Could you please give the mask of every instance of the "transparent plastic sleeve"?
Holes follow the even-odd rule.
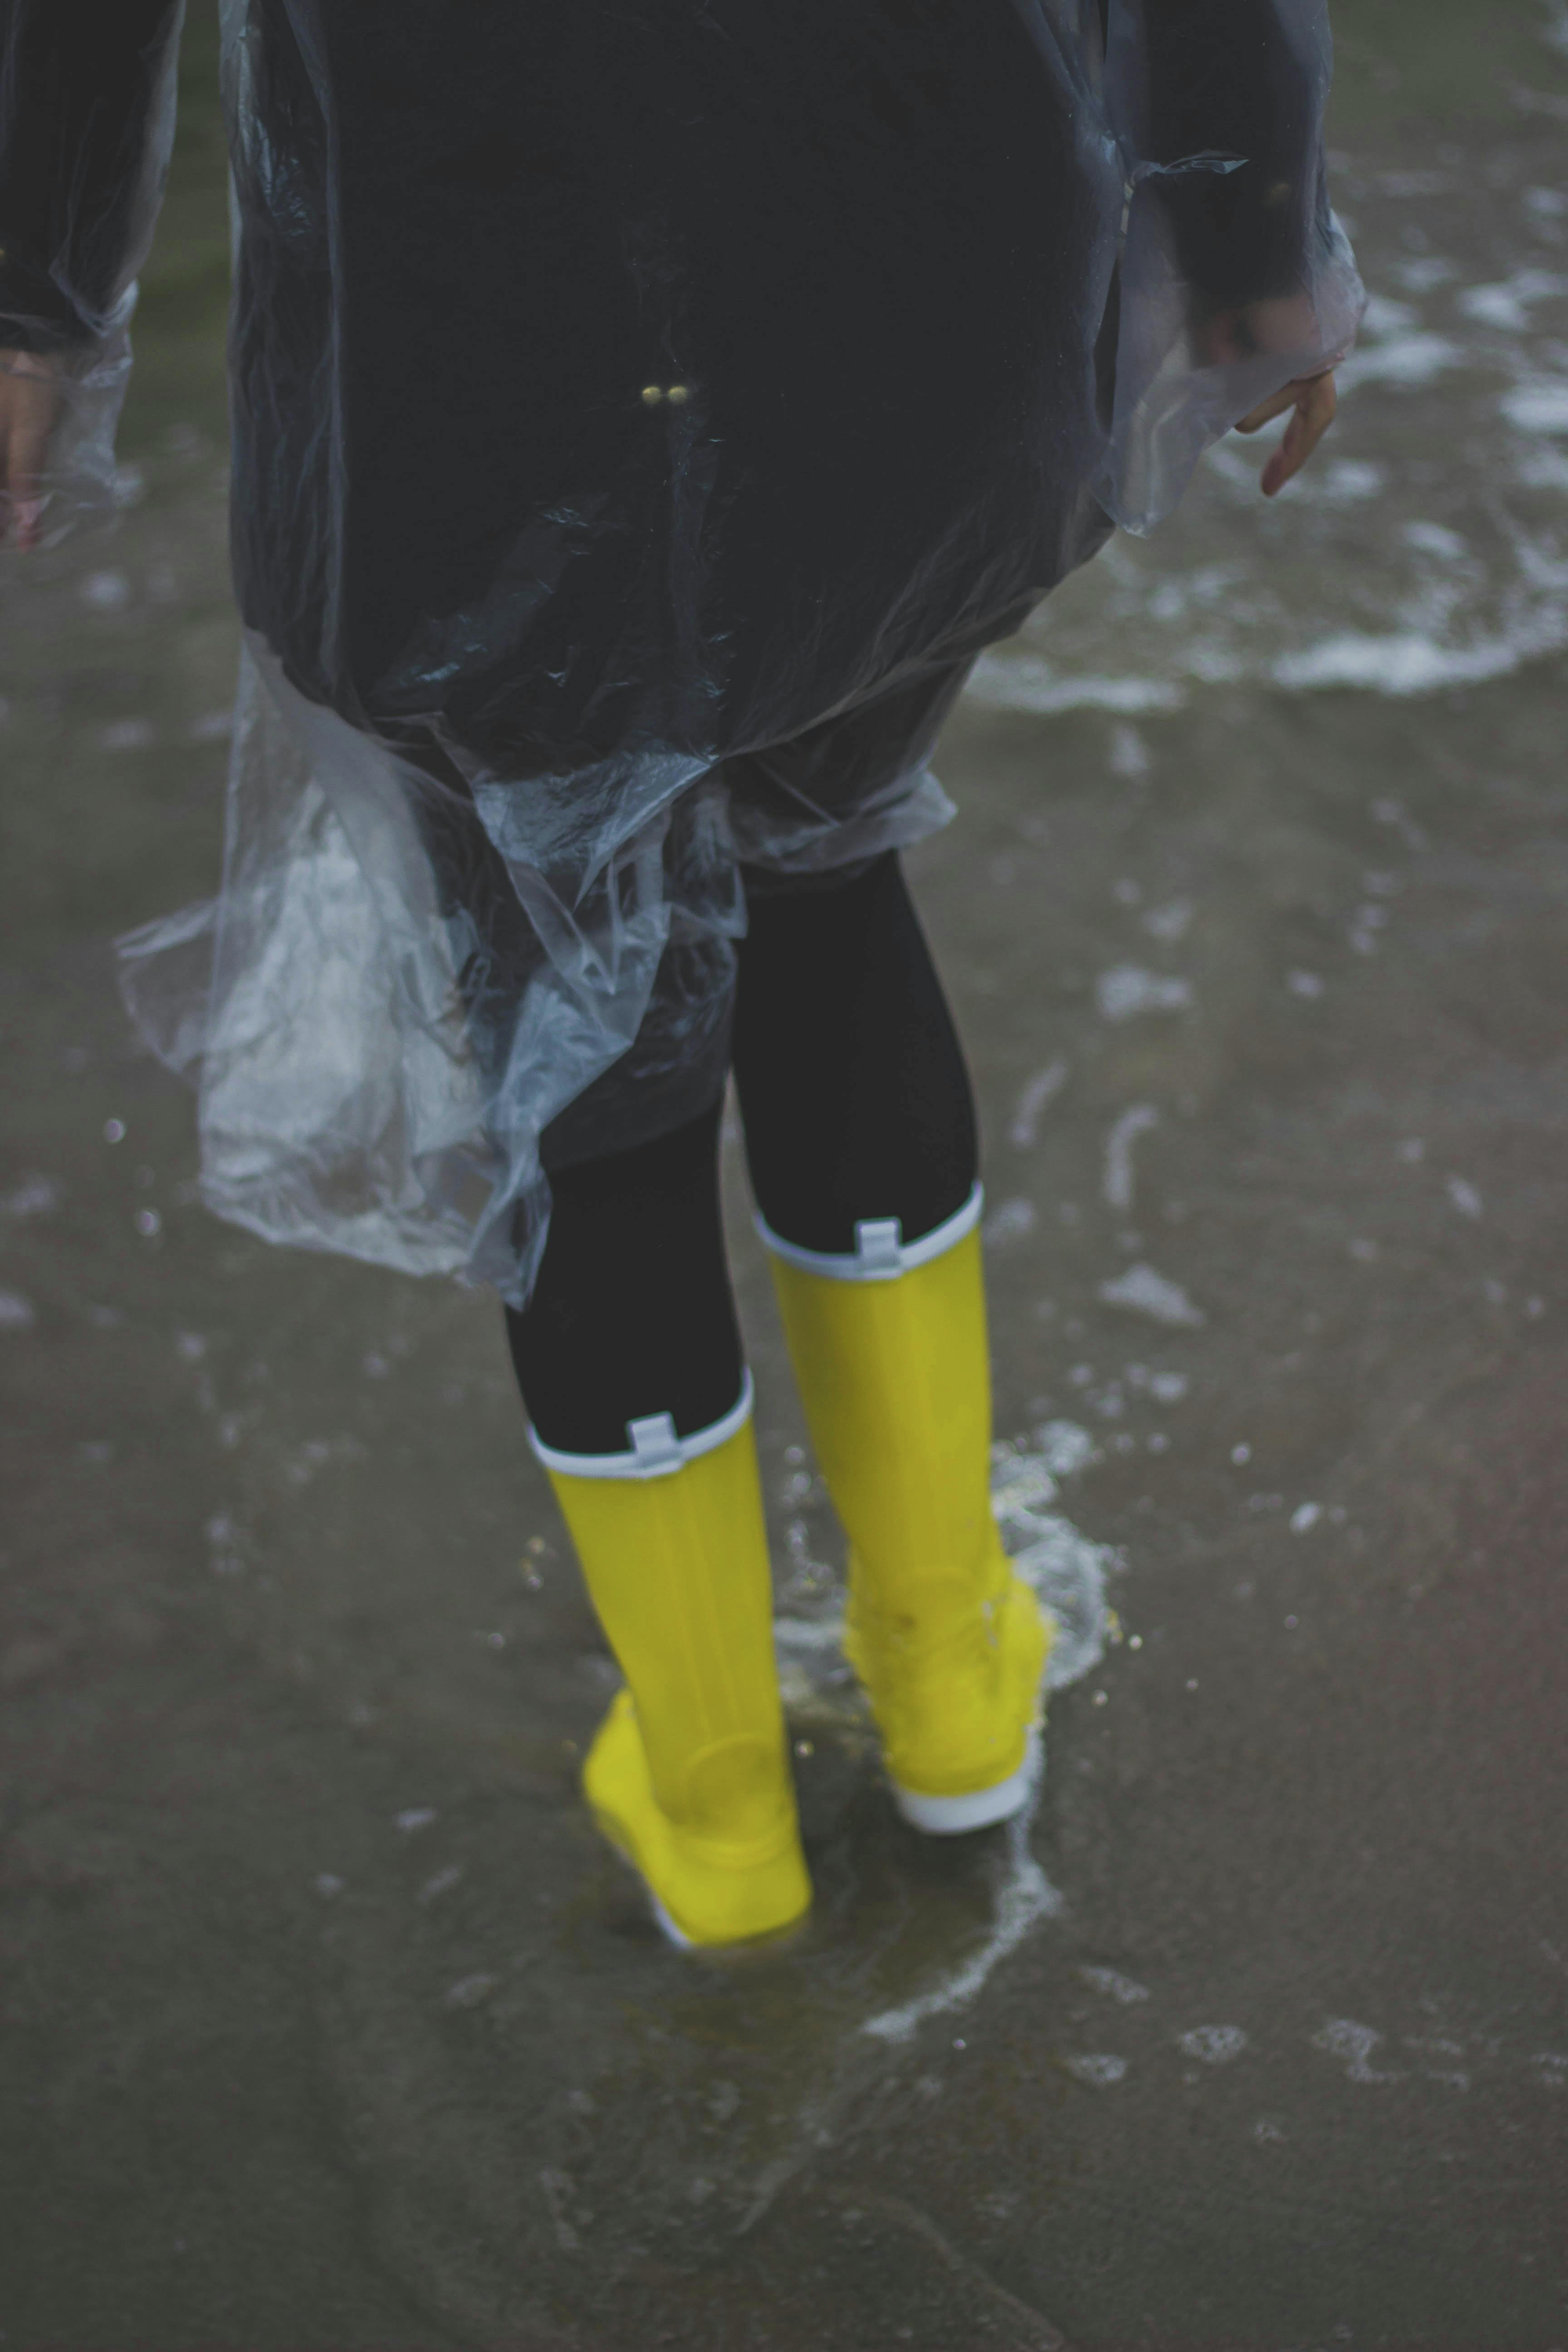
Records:
[[[37,493],[37,536],[47,544],[89,519],[111,515],[115,505],[115,435],[131,365],[129,326],[135,301],[135,276],[150,245],[163,187],[174,131],[176,55],[184,0],[0,0],[0,376],[45,373],[53,381],[58,407]]]

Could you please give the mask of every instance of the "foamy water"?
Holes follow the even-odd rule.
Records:
[[[1046,1680],[1050,1690],[1061,1689],[1087,1675],[1102,1660],[1113,1622],[1107,1585],[1121,1563],[1115,1549],[1088,1538],[1060,1509],[1060,1483],[1096,1457],[1090,1433],[1068,1420],[1047,1422],[1026,1438],[997,1444],[993,1452],[992,1496],[998,1527],[1016,1570],[1039,1596],[1054,1623],[1054,1640]],[[979,1943],[909,2000],[864,2021],[859,2032],[887,2044],[903,2044],[928,2019],[963,2010],[977,1999],[996,1969],[1041,1922],[1059,1913],[1063,1900],[1029,1851],[1039,1786],[1029,1806],[1008,1825],[996,1854],[993,1921]],[[810,1612],[782,1615],[774,1622],[784,1700],[795,1723],[869,1722],[863,1701],[842,1656],[843,1592],[840,1581],[814,1562],[816,1589]]]
[[[968,690],[979,703],[1037,713],[1094,708],[1133,720],[1179,708],[1207,684],[1246,681],[1302,692],[1340,687],[1400,697],[1487,681],[1568,646],[1568,184],[1527,184],[1475,202],[1475,179],[1508,173],[1509,150],[1446,171],[1373,173],[1363,182],[1342,162],[1335,185],[1353,221],[1372,300],[1360,345],[1341,373],[1342,415],[1313,463],[1274,503],[1261,500],[1256,480],[1274,430],[1253,441],[1233,435],[1209,454],[1179,516],[1147,542],[1119,534],[1096,562],[1051,599],[1019,638],[983,657]],[[1568,105],[1568,68],[1542,17],[1542,77]]]

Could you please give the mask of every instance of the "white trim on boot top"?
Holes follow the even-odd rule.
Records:
[[[718,1421],[684,1437],[678,1434],[670,1412],[648,1415],[626,1424],[630,1451],[601,1454],[572,1454],[549,1446],[529,1424],[528,1436],[532,1451],[547,1470],[576,1478],[643,1480],[673,1475],[690,1462],[725,1444],[751,1418],[753,1401],[752,1384],[749,1368],[743,1373],[742,1394],[735,1406]]]
[[[857,1222],[855,1254],[832,1254],[815,1251],[793,1243],[775,1234],[758,1212],[754,1219],[756,1229],[769,1253],[804,1271],[831,1279],[853,1283],[890,1281],[944,1255],[964,1238],[980,1220],[984,1200],[982,1185],[976,1181],[965,1203],[935,1229],[906,1244],[899,1219],[864,1219]]]
[[[1042,1740],[1037,1726],[1028,1731],[1024,1762],[1016,1772],[987,1789],[952,1796],[929,1795],[907,1790],[889,1780],[897,1810],[910,1825],[927,1834],[950,1835],[968,1832],[1008,1820],[1026,1807],[1038,1784],[1042,1767]]]

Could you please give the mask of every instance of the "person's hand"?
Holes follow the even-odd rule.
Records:
[[[1332,369],[1287,384],[1236,424],[1236,432],[1251,435],[1289,409],[1294,412],[1279,446],[1268,457],[1259,479],[1264,496],[1272,497],[1306,465],[1336,415],[1337,396]]]
[[[10,532],[20,550],[36,548],[40,536],[40,481],[63,397],[58,361],[51,356],[0,348],[0,541]]]
[[[1206,363],[1225,365],[1274,352],[1283,356],[1309,349],[1318,331],[1316,317],[1310,302],[1301,295],[1263,299],[1240,310],[1218,310],[1199,322],[1197,345]],[[1295,412],[1278,448],[1269,455],[1259,481],[1264,496],[1272,497],[1307,463],[1336,414],[1337,397],[1331,367],[1291,381],[1241,419],[1233,429],[1251,435],[1289,410]]]

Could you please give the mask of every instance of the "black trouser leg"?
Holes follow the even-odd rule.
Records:
[[[553,1173],[551,1224],[535,1288],[525,1311],[506,1310],[511,1354],[525,1403],[538,1437],[553,1449],[579,1454],[625,1452],[629,1421],[668,1412],[680,1436],[709,1427],[736,1406],[743,1383],[742,1357],[723,1243],[717,1156],[721,1102],[672,1133],[628,1150],[575,1164]]]
[[[858,1220],[899,1218],[906,1243],[933,1230],[966,1204],[976,1179],[979,1146],[973,1097],[956,1030],[896,853],[889,852],[850,882],[809,891],[749,895],[749,930],[739,949],[739,982],[732,1054],[752,1187],[765,1223],[781,1237],[806,1249],[853,1254]]]
[[[977,1137],[972,1094],[955,1029],[896,855],[890,852],[848,883],[787,891],[749,890],[750,932],[741,944],[733,1054],[752,1185],[765,1222],[779,1236],[808,1249],[851,1254],[859,1219],[898,1217],[906,1243],[933,1230],[966,1204],[976,1177]],[[531,1422],[546,1445],[574,1454],[625,1452],[629,1421],[668,1411],[681,1436],[712,1425],[734,1406],[742,1390],[742,1357],[723,1245],[717,1161],[719,1104],[658,1140],[555,1171],[551,1228],[535,1290],[525,1312],[507,1311],[512,1357]]]

